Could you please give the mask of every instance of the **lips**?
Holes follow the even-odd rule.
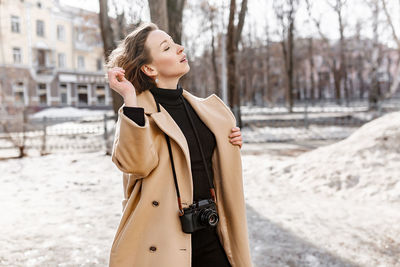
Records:
[[[181,63],[187,61],[186,58],[186,56],[184,56],[180,61]]]

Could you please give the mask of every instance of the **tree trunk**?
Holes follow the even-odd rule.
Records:
[[[294,85],[293,87],[294,70],[293,55],[294,45],[293,40],[294,42],[294,23],[293,8],[294,10],[293,4],[293,0],[290,0],[291,8],[290,14],[289,18],[290,18],[288,34],[288,71],[287,69],[288,75],[288,98],[289,112],[292,112],[293,104],[293,95]]]
[[[108,9],[107,0],[99,0],[100,11],[99,14],[99,19],[103,43],[104,53],[104,58],[107,59],[112,50],[116,49],[116,45],[114,41],[113,31],[111,27],[111,23],[108,14]],[[119,109],[123,103],[123,98],[114,90],[110,88],[113,105],[114,114],[117,114]]]
[[[211,59],[212,63],[214,80],[215,88],[215,92],[220,93],[219,90],[219,84],[218,69],[216,60],[215,45],[215,41],[213,27],[212,25],[212,33],[211,46],[212,50]]]
[[[315,86],[314,71],[315,67],[314,63],[313,50],[313,40],[311,36],[309,39],[309,53],[310,71],[310,83],[311,81],[310,90],[310,98],[312,102],[313,103],[314,103],[315,91]]]
[[[173,38],[176,43],[181,44],[182,42],[182,23],[183,9],[185,4],[185,0],[167,0],[167,4],[168,24],[168,28],[170,36]]]
[[[156,24],[162,30],[168,33],[169,31],[168,13],[167,6],[167,0],[148,0],[148,5],[149,3],[151,21]]]
[[[338,6],[337,10],[339,26],[340,40],[340,65],[339,67],[340,71],[338,79],[339,79],[339,91],[340,89],[340,85],[343,80],[343,85],[346,102],[347,104],[349,100],[349,92],[347,84],[347,72],[346,61],[345,50],[344,29],[342,13],[342,7],[343,3],[341,1],[343,0],[337,0],[338,2]]]
[[[393,38],[397,45],[397,46],[399,57],[400,60],[400,39],[397,33],[396,32],[394,24],[392,18],[389,13],[388,9],[386,5],[386,1],[385,0],[381,0],[383,8],[383,10],[387,19],[387,22],[390,29],[391,29]],[[400,61],[399,59],[396,66],[394,78],[392,84],[391,84],[389,92],[386,93],[384,97],[389,98],[393,96],[396,92],[399,86],[400,80]]]
[[[229,94],[228,99],[239,126],[241,128],[242,126],[240,108],[240,96],[239,91],[237,87],[236,76],[236,52],[238,48],[238,44],[240,39],[244,23],[245,16],[247,8],[247,0],[242,0],[241,10],[239,14],[239,19],[237,27],[234,25],[236,10],[236,0],[230,0],[230,10],[228,28],[227,57],[228,55],[228,90]]]

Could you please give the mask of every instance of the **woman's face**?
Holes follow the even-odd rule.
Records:
[[[184,47],[178,44],[174,43],[173,39],[165,32],[161,30],[155,30],[150,32],[148,36],[145,44],[149,50],[152,58],[152,62],[148,66],[152,69],[145,73],[152,77],[162,79],[179,78],[188,72],[190,69],[185,53],[183,53]]]

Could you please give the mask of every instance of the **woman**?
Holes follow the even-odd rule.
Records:
[[[128,35],[111,54],[107,63],[109,85],[123,97],[124,103],[118,111],[118,118],[112,153],[112,160],[123,173],[124,196],[122,217],[113,241],[110,256],[110,266],[121,267],[127,266],[148,267],[252,267],[249,247],[243,188],[240,152],[242,141],[240,130],[232,113],[219,97],[214,94],[204,99],[196,97],[181,87],[178,83],[179,79],[190,70],[183,47],[173,42],[171,37],[151,22],[142,25]],[[181,216],[195,203],[206,199],[213,199],[216,204],[217,223],[189,233],[184,230]]]

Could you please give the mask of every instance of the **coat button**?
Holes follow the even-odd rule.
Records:
[[[158,201],[154,201],[153,200],[152,205],[156,207],[159,206],[159,202]]]
[[[149,251],[155,252],[156,251],[156,247],[155,246],[151,246],[149,249],[151,250]]]

